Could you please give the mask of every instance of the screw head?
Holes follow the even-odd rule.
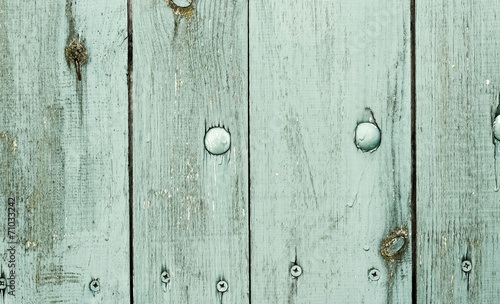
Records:
[[[373,268],[369,270],[368,277],[370,281],[377,281],[379,280],[381,275],[379,270],[375,268]]]
[[[228,289],[228,283],[226,281],[222,280],[221,280],[217,283],[217,287],[216,285],[218,291],[222,293],[227,291]]]
[[[7,284],[7,282],[5,278],[0,278],[0,290],[2,290],[6,288],[7,286],[6,282]]]
[[[170,276],[168,272],[167,271],[163,271],[160,276],[161,277],[161,281],[166,284],[170,283]]]
[[[100,290],[100,284],[99,279],[92,279],[89,285],[90,290],[94,293],[98,293]]]
[[[301,266],[297,265],[293,265],[290,269],[290,273],[293,277],[297,278],[302,274],[302,270]]]
[[[467,272],[466,273],[470,272],[472,268],[472,264],[471,261],[467,260],[464,260],[462,263],[462,268],[463,272]]]

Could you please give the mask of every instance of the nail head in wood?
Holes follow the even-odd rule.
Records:
[[[302,270],[301,266],[297,265],[293,265],[290,270],[291,275],[296,278],[297,278],[302,274]]]
[[[463,272],[467,273],[471,271],[472,267],[472,265],[471,261],[467,260],[464,260],[462,263],[462,268]]]
[[[6,279],[4,278],[0,278],[0,290],[2,290],[6,289],[7,285],[6,283]]]
[[[94,293],[96,293],[100,292],[100,284],[99,279],[92,279],[89,285],[90,290]]]
[[[166,284],[170,283],[170,276],[168,272],[167,271],[163,271],[161,274],[161,281]]]
[[[373,268],[369,270],[369,272],[368,277],[370,281],[377,281],[379,280],[381,275],[379,270],[375,268]]]
[[[228,289],[228,283],[226,281],[222,280],[220,280],[217,284],[217,290],[222,293],[226,292]]]
[[[181,7],[185,8],[186,7],[190,6],[192,4],[192,0],[172,0],[173,3],[178,6]]]
[[[231,136],[228,131],[221,127],[213,127],[208,130],[205,135],[204,141],[206,150],[210,153],[216,155],[220,155],[225,153],[229,150],[231,143]]]
[[[370,152],[374,151],[379,147],[381,140],[381,132],[377,125],[369,122],[364,122],[357,125],[355,132],[355,143],[357,148],[364,152]]]
[[[500,140],[500,115],[499,115],[495,117],[492,128],[493,128],[493,134],[496,140]]]

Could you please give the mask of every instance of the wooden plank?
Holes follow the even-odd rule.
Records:
[[[251,263],[252,301],[256,303],[411,303],[411,247],[409,237],[400,257],[392,261],[383,258],[379,249],[384,244],[384,238],[401,229],[407,234],[410,227],[410,25],[410,1],[289,1],[281,2],[260,0],[250,3],[250,89]],[[368,119],[366,107],[370,108],[382,133],[381,146],[373,153],[359,152],[353,142],[357,123]],[[296,279],[291,276],[290,269],[296,262],[304,272]],[[370,280],[368,274],[372,268],[378,269],[378,281]]]
[[[15,278],[0,298],[0,303],[125,303],[129,301],[128,210],[127,133],[127,95],[126,72],[127,59],[126,28],[127,13],[125,1],[67,1],[14,1],[0,0],[0,198],[2,209],[0,213],[0,264],[2,276],[9,277],[15,270]],[[65,48],[74,38],[86,47],[88,58],[81,71],[81,81],[77,80],[74,63],[66,63]],[[92,278],[99,279],[101,292],[94,294],[90,291],[89,284]],[[8,234],[8,216],[15,219],[14,234]],[[15,250],[15,262],[11,263],[11,252],[6,251],[12,246]],[[8,204],[12,200],[15,210],[11,216],[8,212]],[[7,294],[15,289],[15,296]]]
[[[162,0],[133,2],[134,30],[134,209],[134,298],[137,303],[248,303],[249,276],[248,271],[248,226],[247,99],[247,1],[194,0],[191,7],[184,9]],[[220,124],[231,133],[231,150],[222,155],[211,155],[204,149],[204,136],[207,129]],[[226,280],[229,285],[228,291],[222,294],[215,289],[220,278]],[[170,277],[168,285],[161,282],[160,273],[167,270]]]
[[[497,278],[498,266],[499,238],[500,194],[495,190],[495,158],[499,159],[499,141],[493,141],[492,130],[492,119],[499,105],[500,73],[499,63],[500,53],[500,40],[497,35],[500,22],[500,7],[484,0],[474,1],[457,0],[444,2],[418,1],[416,14],[417,28],[416,76],[417,88],[417,183],[418,303],[494,303],[500,296],[500,285]],[[463,260],[471,260],[472,269],[468,274],[462,271]]]

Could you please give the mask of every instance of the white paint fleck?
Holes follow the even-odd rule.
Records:
[[[10,144],[10,149],[13,155],[14,153],[15,155],[17,148],[18,144],[17,143],[17,138],[14,138],[12,141],[11,146]]]
[[[489,85],[490,84],[490,80],[488,80],[490,79],[486,80],[486,85]]]
[[[177,89],[178,85],[177,78],[177,73],[175,73],[174,76],[174,84],[175,90],[174,95],[177,96]]]

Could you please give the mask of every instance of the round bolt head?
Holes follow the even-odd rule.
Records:
[[[493,134],[496,140],[500,140],[500,115],[499,115],[495,117],[493,124]]]
[[[228,283],[226,281],[222,280],[220,280],[217,284],[217,290],[222,293],[227,291],[228,289]]]
[[[0,278],[0,290],[6,289],[7,285],[7,282],[5,278]]]
[[[367,122],[359,124],[356,128],[355,133],[355,141],[356,147],[364,152],[370,152],[375,150],[379,147],[381,140],[381,132],[377,125]]]
[[[297,265],[295,265],[291,267],[290,272],[293,277],[297,278],[302,274],[302,270],[301,266]]]
[[[220,155],[225,153],[229,150],[231,143],[231,137],[228,131],[221,127],[213,127],[206,132],[204,140],[206,150],[210,153],[216,155]]]
[[[193,0],[172,0],[174,4],[180,7],[187,7],[191,5],[192,1]]]
[[[472,263],[468,260],[464,260],[462,263],[462,270],[467,273],[471,271],[472,267]]]
[[[368,275],[369,280],[373,281],[377,281],[379,280],[381,275],[379,270],[374,268],[372,269],[370,269]]]
[[[170,276],[168,272],[167,271],[163,271],[161,274],[161,281],[166,284],[170,283]]]
[[[99,279],[92,279],[89,285],[90,290],[94,293],[96,293],[100,291],[100,284]]]

